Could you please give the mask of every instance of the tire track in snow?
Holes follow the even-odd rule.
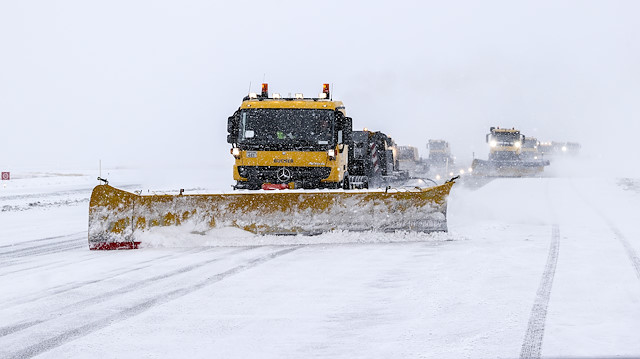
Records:
[[[53,192],[31,193],[26,194],[10,195],[0,197],[2,199],[6,201],[11,200],[36,199],[42,199],[50,197],[63,196],[71,195],[76,194],[85,194],[87,199],[89,198],[92,191],[94,187],[85,187],[87,188],[82,188],[70,190],[57,191]]]
[[[6,272],[0,273],[0,277],[8,275],[27,271],[37,269],[41,270],[47,268],[47,269],[63,267],[69,265],[73,265],[82,262],[96,259],[96,252],[88,250],[88,245],[86,245],[86,238],[84,235],[86,231],[82,232],[78,232],[83,234],[81,243],[85,243],[79,246],[79,248],[85,247],[87,250],[84,256],[89,258],[80,260],[76,260],[73,262],[64,261],[64,260],[46,263],[41,264],[29,267]],[[24,262],[17,261],[12,262],[6,261],[8,262],[2,262],[0,266],[6,268],[23,264]],[[35,240],[34,241],[46,240],[47,239],[67,237],[72,235],[64,236],[51,237],[43,239]],[[50,250],[46,253],[54,253],[61,252],[61,250]],[[158,258],[139,263],[141,264],[157,260]],[[19,259],[27,256],[20,256],[17,258],[8,258],[19,260]],[[173,256],[172,254],[167,256]],[[74,235],[79,233],[74,233]]]
[[[9,334],[12,334],[34,326],[84,309],[90,306],[107,300],[119,295],[123,295],[148,286],[163,279],[169,279],[174,276],[192,271],[207,265],[221,260],[224,256],[237,254],[246,251],[256,248],[256,246],[250,247],[243,247],[224,254],[220,257],[211,258],[203,261],[162,274],[140,280],[120,288],[103,293],[65,306],[52,313],[37,320],[17,324],[6,327],[0,328],[0,338]]]
[[[73,240],[65,241],[65,243],[60,243],[54,246],[46,248],[37,249],[30,251],[26,251],[19,253],[21,254],[5,256],[10,259],[15,259],[25,257],[38,256],[45,255],[62,252],[75,249],[86,247],[86,243],[85,243],[84,238],[80,238]]]
[[[80,236],[76,233],[77,238],[72,238],[72,235],[65,236],[61,238],[70,238],[72,239],[62,240],[50,243],[12,250],[0,252],[0,257],[7,258],[18,258],[28,256],[51,253],[72,248],[80,248],[86,244],[84,235]]]
[[[33,270],[38,270],[40,271],[45,269],[48,270],[55,268],[63,267],[69,265],[75,265],[82,262],[93,260],[96,258],[94,257],[90,257],[83,259],[79,260],[75,260],[77,257],[71,262],[65,258],[61,260],[56,260],[52,262],[39,263],[39,264],[28,267],[0,273],[0,277],[12,274],[19,273],[27,272]],[[7,268],[26,264],[32,261],[14,261],[13,262],[9,262],[3,267]],[[87,249],[87,255],[91,255],[91,254]],[[60,259],[57,256],[56,259]]]
[[[6,245],[0,245],[0,248],[14,247],[29,243],[47,241],[47,240],[51,240],[68,237],[83,234],[87,232],[88,231],[80,231],[82,232],[77,232],[65,235],[58,236],[48,237],[37,239],[24,241],[12,244]]]
[[[163,293],[161,293],[118,312],[101,319],[64,332],[51,338],[45,340],[8,355],[7,358],[30,358],[60,346],[66,343],[85,336],[103,328],[107,327],[114,323],[122,321],[138,315],[158,305],[166,303],[191,293],[207,286],[212,285],[232,276],[253,268],[274,259],[292,252],[300,248],[302,246],[296,246],[270,253],[249,261],[220,273],[212,275],[196,283]]]
[[[57,253],[66,252],[79,249],[86,248],[86,244],[68,244],[64,246],[59,246],[54,248],[43,250],[27,253],[12,257],[5,258],[8,259],[5,263],[4,267],[8,267],[25,263],[18,260],[25,258],[29,258],[37,256],[44,256]]]
[[[527,329],[522,346],[520,355],[520,359],[541,358],[541,350],[543,341],[547,310],[558,258],[560,236],[559,231],[559,227],[556,223],[552,228],[552,236],[547,261],[530,316]]]
[[[256,248],[255,245],[251,247],[244,247],[224,254],[220,257],[210,258],[204,261],[190,265],[148,278],[137,281],[123,287],[100,294],[77,302],[61,308],[63,310],[68,309],[72,310],[78,307],[84,307],[105,301],[113,297],[131,292],[148,286],[154,283],[165,279],[169,279],[175,276],[196,270],[209,264],[217,262],[229,255],[233,255]]]
[[[141,262],[139,263],[152,263],[145,265],[130,269],[126,269],[108,277],[95,280],[82,282],[74,284],[65,288],[54,289],[52,293],[38,296],[39,297],[24,300],[21,298],[3,305],[3,308],[7,308],[17,304],[24,304],[32,302],[73,290],[89,285],[105,281],[129,273],[152,266],[154,262],[180,256],[190,252],[194,252],[194,250],[190,250],[171,255],[167,255]],[[0,327],[0,338],[7,335],[23,330],[48,321],[49,319],[40,319],[27,322],[11,325],[4,327]],[[203,251],[203,249],[195,250],[195,252]],[[238,252],[237,250],[229,254]]]
[[[0,328],[0,337],[2,337],[25,328],[27,328],[40,323],[41,322],[43,322],[39,320],[34,320],[36,321],[25,322],[14,325],[9,326]]]
[[[584,201],[600,216],[617,238],[622,245],[625,250],[626,254],[632,265],[634,269],[636,275],[639,280],[640,278],[640,258],[635,250],[629,241],[624,235],[610,219],[596,206],[580,192],[578,192],[575,186],[571,186],[582,199]]]
[[[82,194],[86,195],[87,200],[89,199],[93,190],[96,186],[90,186],[88,187],[78,188],[74,189],[57,191],[49,192],[29,193],[13,195],[0,196],[0,199],[7,201],[10,200],[15,200],[30,199],[34,198],[38,199],[43,198],[59,196],[63,196],[75,194]],[[117,188],[128,189],[132,189],[141,187],[141,184],[132,184],[128,185],[121,185]]]
[[[640,258],[635,250],[629,241],[622,233],[605,215],[598,211],[598,213],[603,219],[617,238],[624,248],[627,256],[631,263],[635,271],[637,278],[640,279]]]
[[[0,268],[5,270],[11,267],[18,266],[28,263],[31,264],[34,262],[30,257],[34,256],[58,253],[87,247],[85,235],[76,238],[58,241],[40,245],[0,252]],[[10,274],[28,270],[46,267],[56,263],[62,263],[65,261],[55,261],[54,263],[48,262],[32,265],[28,268],[23,268],[16,270],[11,270],[1,273],[0,276],[4,276]],[[46,238],[46,240],[54,238],[70,238],[78,234],[74,233],[69,235],[63,236]]]
[[[155,262],[168,260],[179,257],[192,252],[196,253],[206,250],[206,248],[200,248],[196,249],[190,249],[185,251],[172,254],[168,254],[144,261],[138,263],[139,265],[133,268],[126,268],[113,272],[111,275],[97,279],[56,286],[47,290],[46,293],[33,296],[24,296],[14,300],[4,303],[3,307],[9,307],[15,305],[21,305],[44,299],[84,287],[90,285],[106,281],[133,272],[151,267],[155,264]],[[0,328],[0,337],[2,337],[2,328]],[[69,264],[79,263],[78,261],[73,263],[66,263]]]

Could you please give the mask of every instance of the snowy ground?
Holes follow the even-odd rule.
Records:
[[[357,233],[330,233],[312,238],[324,244],[296,244],[290,241],[276,245],[279,237],[252,237],[259,246],[233,246],[235,235],[245,243],[248,237],[235,231],[219,230],[220,246],[185,245],[185,238],[165,241],[168,247],[125,251],[88,251],[86,240],[88,197],[97,175],[85,171],[23,172],[0,186],[0,358],[131,357],[309,358],[381,358],[640,357],[640,179],[569,177],[495,180],[475,189],[456,184],[449,205],[449,235]],[[226,171],[161,177],[164,191],[182,188],[209,189],[202,182],[227,191]],[[141,178],[135,170],[114,170],[109,174],[112,185],[137,189],[159,178]],[[343,237],[360,243],[336,244]]]

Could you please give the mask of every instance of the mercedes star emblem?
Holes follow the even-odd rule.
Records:
[[[280,168],[277,172],[277,177],[280,182],[287,182],[291,179],[292,175],[290,170],[286,168]]]

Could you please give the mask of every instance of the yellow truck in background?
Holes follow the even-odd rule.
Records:
[[[525,138],[520,132],[514,128],[510,129],[502,129],[498,127],[490,127],[490,133],[486,135],[486,142],[490,145],[489,160],[492,161],[519,161],[522,149],[522,144]]]
[[[528,158],[532,153],[537,150],[537,140],[533,139],[529,140],[518,130],[514,128],[508,129],[496,127],[490,127],[490,133],[486,135],[486,141],[489,145],[489,155],[487,160],[474,159],[472,163],[472,169],[474,176],[493,177],[517,177],[534,176],[543,172],[545,166],[549,165],[549,161],[546,161],[533,155],[534,158]]]

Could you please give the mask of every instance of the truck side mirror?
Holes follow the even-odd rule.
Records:
[[[344,117],[343,134],[343,142],[347,144],[347,145],[351,144],[352,140],[352,118],[348,117]]]
[[[227,131],[228,133],[232,133],[233,132],[234,124],[234,116],[230,116],[229,118],[228,116],[228,122]]]
[[[486,137],[486,143],[489,143],[489,138],[490,134],[487,134]]]
[[[237,110],[232,116],[228,117],[228,121],[227,132],[228,130],[227,141],[229,143],[236,143],[237,141],[238,132],[239,126],[239,113]]]

